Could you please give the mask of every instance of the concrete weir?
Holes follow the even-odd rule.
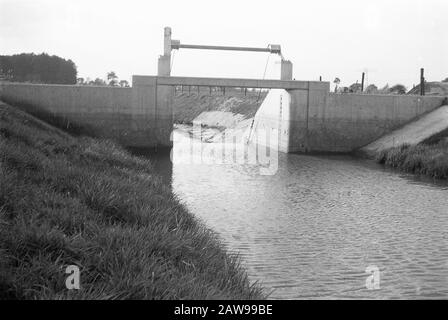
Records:
[[[171,28],[167,27],[164,30],[164,50],[158,61],[158,76],[133,76],[132,88],[102,87],[94,86],[46,85],[10,83],[0,83],[0,98],[6,102],[26,108],[30,113],[56,119],[68,127],[73,126],[85,132],[98,137],[112,139],[125,146],[140,147],[171,147],[172,143],[174,86],[236,87],[241,88],[266,88],[270,90],[255,116],[248,141],[257,144],[265,145],[283,152],[351,152],[369,144],[384,135],[441,106],[445,97],[434,96],[344,94],[330,93],[330,82],[312,81],[293,81],[293,64],[283,57],[280,45],[271,44],[266,47],[244,47],[185,44],[171,38]],[[280,80],[234,79],[220,78],[171,77],[171,51],[181,49],[222,50],[264,52],[281,55]]]
[[[29,112],[62,119],[69,126],[79,127],[97,137],[113,139],[126,146],[139,147],[168,147],[172,145],[171,136],[173,125],[173,101],[175,85],[220,86],[259,88],[271,88],[255,117],[250,135],[249,141],[258,144],[265,145],[283,152],[351,152],[369,144],[386,134],[441,106],[445,97],[438,96],[384,95],[349,94],[339,94],[329,93],[329,82],[309,81],[207,78],[158,76],[134,76],[132,88],[5,83],[1,85],[0,98],[10,104],[25,107]]]

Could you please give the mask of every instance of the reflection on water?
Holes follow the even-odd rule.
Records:
[[[314,156],[290,154],[279,154],[279,171],[273,176],[262,176],[255,165],[217,165],[178,163],[174,162],[171,181],[173,190],[189,209],[219,235],[231,251],[239,253],[252,281],[259,280],[267,290],[272,291],[271,298],[293,299],[312,298],[448,298],[448,192],[446,183],[436,184],[391,171],[371,162],[346,156]],[[380,290],[366,290],[366,280],[369,275],[365,271],[368,266],[377,266],[380,271]],[[158,160],[166,165],[170,159],[167,155],[164,160]],[[174,148],[184,142],[177,141]]]

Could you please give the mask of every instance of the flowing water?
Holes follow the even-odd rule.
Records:
[[[270,299],[374,298],[385,299],[448,298],[448,185],[431,181],[386,169],[372,162],[347,156],[316,156],[292,154],[278,154],[278,169],[275,175],[261,175],[257,165],[241,164],[191,164],[175,160],[190,156],[185,148],[179,152],[179,147],[190,139],[176,130],[174,161],[173,167],[168,157],[157,160],[157,166],[171,169],[166,171],[174,192],[197,217],[218,234],[230,251],[238,253],[252,281],[259,281],[270,293]]]

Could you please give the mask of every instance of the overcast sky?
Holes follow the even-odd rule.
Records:
[[[360,80],[362,71],[368,71],[368,82],[379,85],[402,83],[408,87],[418,83],[420,67],[425,67],[427,81],[438,81],[448,76],[448,0],[412,0],[362,1],[358,0],[258,1],[208,0],[201,1],[75,0],[0,0],[0,54],[12,54],[29,52],[54,54],[75,61],[80,77],[105,78],[108,71],[114,70],[121,79],[130,80],[133,74],[157,74],[157,58],[163,51],[163,27],[172,26],[173,38],[189,44],[256,46],[264,47],[270,44],[281,44],[285,57],[293,62],[295,80],[316,80],[321,76],[329,82],[338,76],[344,86]],[[193,76],[262,78],[269,54],[191,50],[182,49],[175,53],[172,75]],[[272,56],[269,60],[266,78],[279,77],[278,57]]]

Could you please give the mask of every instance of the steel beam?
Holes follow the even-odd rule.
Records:
[[[171,44],[171,49],[179,49],[184,48],[188,49],[215,50],[221,50],[242,51],[263,52],[267,52],[281,54],[281,49],[279,45],[272,45],[265,48],[255,47],[250,47],[228,46],[221,46],[201,45],[181,44],[179,41],[173,40]]]

